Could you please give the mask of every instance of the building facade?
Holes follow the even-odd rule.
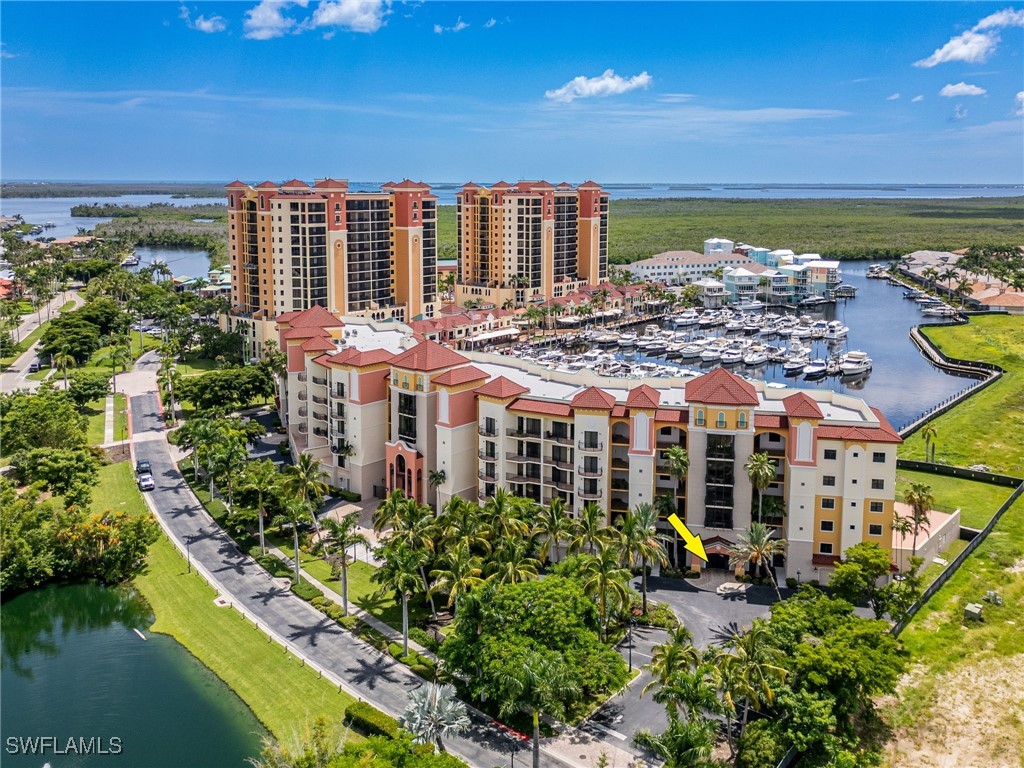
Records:
[[[758,515],[789,541],[788,555],[778,563],[781,574],[826,580],[843,551],[864,540],[891,548],[897,449],[902,440],[880,413],[858,398],[823,390],[803,391],[751,383],[721,368],[691,379],[623,380],[590,373],[560,374],[505,356],[454,350],[416,334],[406,325],[363,318],[338,318],[319,307],[278,317],[278,338],[288,357],[288,372],[282,388],[281,412],[294,450],[319,458],[333,485],[371,497],[399,489],[422,503],[441,506],[455,495],[484,503],[500,486],[544,505],[560,497],[574,515],[590,502],[602,506],[610,521],[638,505],[667,495],[672,508],[705,543],[712,567],[726,567],[728,548]],[[767,452],[777,463],[776,475],[760,502],[744,468],[754,452]],[[673,562],[697,568],[664,516],[657,525],[670,540]],[[682,480],[671,473],[666,451],[676,445],[689,451],[690,468]]]
[[[589,181],[576,187],[563,183],[556,186],[543,181],[521,181],[514,185],[499,182],[486,189],[470,182],[463,186],[456,197],[459,270],[455,287],[455,301],[460,307],[469,303],[504,308],[561,298],[588,284],[597,284],[606,280],[608,272],[608,196],[599,185]]]
[[[232,309],[225,321],[230,329],[241,331],[247,340],[249,357],[259,357],[265,340],[274,338],[273,317],[317,306],[345,315],[404,321],[433,316],[437,299],[436,254],[436,199],[427,185],[410,181],[385,184],[379,192],[352,192],[346,181],[319,179],[312,186],[295,179],[280,185],[267,181],[253,187],[237,181],[227,186]]]

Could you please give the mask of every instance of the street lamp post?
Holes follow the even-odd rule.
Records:
[[[799,569],[796,572],[797,582],[798,586],[801,582],[801,572]]]
[[[632,654],[633,650],[633,630],[636,623],[635,619],[631,615],[629,623],[629,671],[631,672],[633,668]]]
[[[192,542],[192,535],[185,538],[188,567],[188,573],[192,573],[191,572],[190,546]]]

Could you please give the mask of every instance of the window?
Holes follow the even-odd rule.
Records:
[[[738,416],[738,429],[745,429],[747,426],[747,417],[745,413],[741,412]]]
[[[824,460],[837,460],[837,449],[824,449]]]
[[[821,502],[822,509],[829,510],[835,510],[835,498],[823,498]]]
[[[823,486],[830,487],[834,487],[836,484],[835,480],[835,476],[826,476],[828,475],[822,477],[822,482]]]
[[[884,479],[871,479],[871,490],[884,490]]]
[[[717,417],[716,426],[717,428],[722,429],[726,427],[726,423],[725,416],[724,412],[719,412]]]
[[[704,410],[700,409],[696,413],[696,417],[695,426],[705,426],[705,415]]]
[[[885,463],[886,459],[886,454],[883,452],[873,452],[873,463]]]
[[[882,536],[883,532],[883,526],[880,524],[869,524],[869,535],[874,536]]]
[[[879,501],[871,501],[869,504],[869,511],[873,513],[881,513],[884,511],[884,507],[883,502]]]
[[[833,554],[833,545],[830,543],[819,543],[819,553],[829,555]]]
[[[834,521],[824,520],[820,524],[820,530],[823,532],[834,532]]]

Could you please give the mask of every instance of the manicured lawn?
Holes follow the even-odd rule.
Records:
[[[90,446],[94,446],[103,443],[104,439],[105,419],[105,405],[106,397],[89,402],[80,412],[88,418],[87,435],[87,441]]]
[[[911,482],[921,482],[930,486],[936,502],[935,507],[940,511],[951,512],[959,507],[961,514],[961,525],[974,528],[982,528],[1012,492],[1011,488],[927,473],[899,470],[897,476],[897,499],[902,501],[904,493]]]
[[[215,606],[216,592],[196,573],[188,574],[185,561],[165,537],[161,537],[151,548],[145,571],[135,579],[135,585],[153,608],[157,619],[150,631],[165,633],[175,638],[236,692],[274,736],[280,739],[289,738],[307,722],[321,716],[335,723],[340,721],[347,706],[354,700],[299,662],[231,608]]]
[[[86,365],[78,368],[79,371],[112,374],[111,362],[110,358],[112,347],[108,346],[101,348],[94,353]],[[134,331],[131,335],[132,361],[140,357],[144,352],[161,347],[160,340],[152,336],[143,334],[141,346],[138,333]],[[119,365],[117,372],[119,374],[124,372]],[[131,369],[130,361],[126,368]]]
[[[97,485],[93,489],[91,508],[96,512],[108,510],[123,511],[138,515],[148,514],[149,511],[136,484],[133,465],[129,460],[100,467]]]
[[[125,395],[117,392],[114,396],[115,400],[114,407],[114,439],[117,440],[127,439],[130,435],[128,428],[128,423],[127,404]]]
[[[194,358],[189,358],[184,361],[175,363],[177,371],[184,376],[197,375],[212,370],[218,369],[218,363],[214,360]]]
[[[1024,387],[1024,320],[1014,316],[990,316],[986,317],[972,317],[967,325],[927,329],[927,335],[946,354],[960,359],[977,360],[998,364],[1007,371],[999,381],[968,399],[949,412],[930,422],[937,429],[935,457],[937,461],[962,466],[984,463],[994,471],[1024,478]],[[908,439],[899,451],[902,458],[923,459],[925,450],[923,435],[920,431]]]
[[[41,337],[50,320],[44,320],[40,326],[28,334],[20,338],[20,351],[14,355],[9,357],[0,358],[0,371],[6,370],[18,357],[31,347]],[[68,301],[52,314],[51,312],[51,317],[74,308],[74,302]]]

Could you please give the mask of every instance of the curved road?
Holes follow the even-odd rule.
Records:
[[[189,543],[190,558],[211,578],[223,596],[241,605],[264,626],[271,628],[297,652],[343,681],[349,693],[396,717],[404,711],[410,692],[423,684],[408,668],[351,635],[273,578],[251,558],[241,552],[198,503],[173,462],[165,439],[160,404],[155,393],[131,396],[134,458],[151,461],[156,488],[147,495],[150,505],[177,541]],[[509,763],[511,739],[486,718],[471,711],[472,727],[463,737],[447,740],[448,749],[478,768],[491,768]],[[541,764],[553,768],[565,764],[550,754],[542,754]],[[520,761],[529,757],[524,751]]]

